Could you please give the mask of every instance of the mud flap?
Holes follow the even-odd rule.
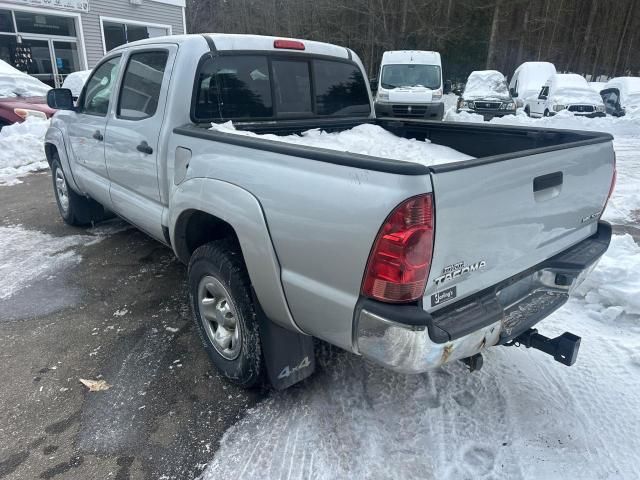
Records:
[[[267,318],[254,294],[254,305],[256,305],[256,311],[265,363],[269,380],[273,387],[278,390],[283,390],[308,377],[315,371],[315,361],[313,337],[294,332],[277,325]]]

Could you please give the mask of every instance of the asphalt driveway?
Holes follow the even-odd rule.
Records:
[[[0,478],[62,478],[67,479],[110,478],[154,479],[191,478],[198,475],[213,453],[222,434],[265,394],[261,392],[247,393],[218,378],[204,352],[191,321],[186,296],[185,267],[174,259],[172,252],[118,219],[88,230],[64,226],[58,215],[48,173],[27,176],[21,184],[0,189],[0,327]],[[78,379],[103,380],[111,387],[106,391],[90,392]]]

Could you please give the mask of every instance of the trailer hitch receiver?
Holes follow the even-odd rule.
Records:
[[[555,360],[565,365],[570,366],[574,364],[577,358],[581,340],[581,338],[571,333],[566,332],[555,338],[549,338],[538,333],[536,329],[529,329],[518,336],[506,345],[524,346],[527,348],[532,348],[537,349],[554,357]]]

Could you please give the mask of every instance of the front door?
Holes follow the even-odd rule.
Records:
[[[172,46],[153,47],[145,46],[128,52],[120,85],[117,104],[109,115],[105,139],[105,154],[107,168],[111,184],[110,191],[114,211],[157,239],[164,240],[161,223],[162,207],[159,188],[157,159],[159,147],[159,137],[162,124],[169,80],[169,73],[178,47]]]
[[[75,71],[82,70],[76,41],[35,38],[24,37],[19,47],[23,50],[29,53],[30,59],[24,63],[24,67],[29,74],[52,87],[59,88],[62,84],[67,75]]]
[[[104,144],[104,137],[106,132],[107,116],[115,90],[121,59],[121,55],[108,58],[99,65],[88,80],[84,91],[78,102],[78,108],[76,112],[70,112],[69,117],[68,133],[75,162],[74,177],[82,190],[90,194],[93,198],[108,208],[111,204],[111,198],[109,192],[109,180],[105,163]]]

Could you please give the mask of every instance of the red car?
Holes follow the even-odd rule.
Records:
[[[19,71],[5,62],[0,60],[0,127],[23,121],[29,116],[48,118],[56,111],[47,106],[46,95],[50,87],[37,79]]]
[[[16,97],[5,97],[0,99],[0,128],[17,122],[21,122],[29,116],[35,116],[43,118],[50,118],[56,111],[47,106],[45,97],[30,97],[26,98]]]

